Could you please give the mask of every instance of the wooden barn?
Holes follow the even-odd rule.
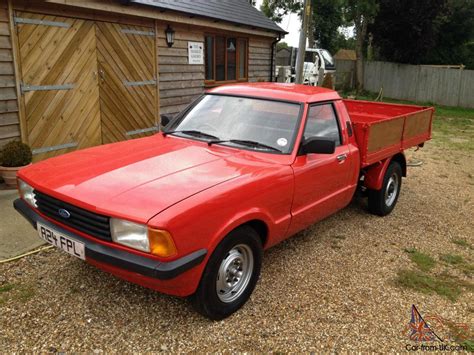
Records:
[[[276,42],[285,34],[283,30],[244,0],[37,0],[33,1],[11,0],[0,0],[0,146],[13,139],[20,139],[31,146],[36,160],[91,146],[140,137],[157,131],[160,114],[176,114],[207,88],[228,83],[272,80]]]

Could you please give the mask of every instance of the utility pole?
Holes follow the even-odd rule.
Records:
[[[308,32],[309,19],[311,15],[311,0],[304,0],[303,16],[302,21],[302,26],[299,39],[299,44],[296,63],[296,83],[301,84],[303,83],[303,70],[305,54],[307,34]]]

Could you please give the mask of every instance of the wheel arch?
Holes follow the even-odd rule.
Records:
[[[249,221],[242,224],[234,229],[238,228],[242,226],[248,226],[255,230],[259,236],[262,243],[262,247],[265,248],[268,238],[269,229],[267,224],[262,220],[258,219],[254,219]]]
[[[402,170],[402,176],[405,177],[407,176],[407,165],[405,156],[402,151],[393,156],[371,166],[366,170],[365,175],[364,185],[369,189],[374,190],[380,190],[382,187],[383,181],[386,171],[388,167],[392,161],[398,162],[401,166]]]
[[[252,214],[242,215],[232,220],[228,223],[216,233],[209,246],[209,251],[212,253],[222,240],[233,231],[244,226],[247,226],[253,229],[258,235],[262,243],[262,247],[265,249],[268,243],[270,238],[270,234],[272,233],[270,225],[271,221],[268,216],[260,213]]]
[[[402,176],[405,177],[407,176],[407,163],[405,155],[403,153],[399,153],[392,157],[391,161],[395,161],[399,163],[401,165],[402,171]]]

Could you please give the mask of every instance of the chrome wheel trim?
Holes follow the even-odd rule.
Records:
[[[216,282],[216,291],[220,300],[225,303],[230,303],[239,298],[246,289],[251,279],[254,267],[254,257],[251,249],[248,245],[240,244],[233,247],[222,261],[218,271]]]
[[[386,206],[391,207],[395,201],[398,194],[399,186],[399,176],[395,173],[389,178],[385,192],[385,202]]]

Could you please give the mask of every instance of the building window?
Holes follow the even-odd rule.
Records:
[[[215,35],[206,35],[205,42],[205,78],[208,83],[218,82],[239,81],[247,81],[248,73],[247,63],[248,57],[248,39]]]

